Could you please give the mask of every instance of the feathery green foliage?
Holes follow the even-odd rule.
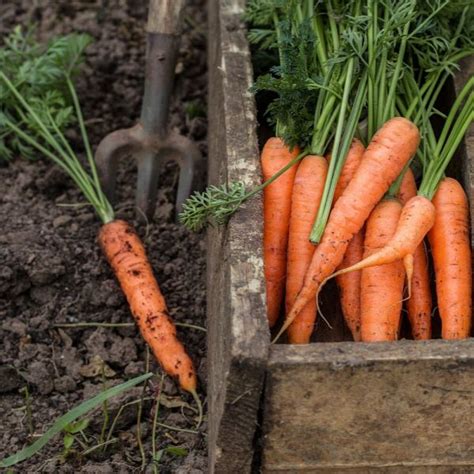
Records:
[[[85,48],[90,44],[91,40],[88,36],[74,34],[53,39],[45,49],[37,45],[27,36],[22,41],[21,30],[16,29],[13,34],[12,38],[0,52],[0,154],[9,157],[17,150],[28,156],[39,154],[53,161],[70,176],[104,223],[111,221],[114,215],[113,210],[101,188],[73,79],[84,57]],[[73,123],[78,123],[86,154],[89,171],[87,171],[65,136],[63,131]],[[36,54],[29,54],[32,49]]]
[[[18,25],[5,40],[5,45],[0,50],[0,69],[16,88],[19,93],[29,104],[53,136],[57,136],[56,127],[63,132],[76,121],[66,77],[74,78],[84,58],[84,51],[91,41],[89,36],[80,33],[52,39],[47,45],[42,45],[34,40],[34,30],[24,32]],[[38,124],[18,106],[17,98],[10,88],[0,80],[0,114],[20,128],[27,127],[34,137],[38,139]],[[10,158],[16,154],[33,159],[38,153],[11,131],[2,127],[0,131],[0,159]],[[52,116],[55,126],[51,124],[47,114]]]

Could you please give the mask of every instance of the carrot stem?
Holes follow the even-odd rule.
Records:
[[[351,84],[351,79],[348,74],[346,78],[346,85],[339,113],[339,117],[333,149],[333,156],[329,165],[328,174],[324,189],[320,207],[310,235],[310,241],[315,244],[319,242],[324,231],[331,209],[335,188],[352,140],[359,121],[365,101],[368,74],[366,70],[359,82],[357,93],[349,117],[345,122],[345,115],[347,107],[348,97]],[[341,137],[343,126],[345,134]]]

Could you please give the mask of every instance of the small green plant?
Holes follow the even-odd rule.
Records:
[[[66,425],[63,430],[64,434],[63,440],[64,448],[62,453],[64,458],[65,458],[69,455],[73,448],[74,442],[80,444],[83,449],[87,449],[88,439],[84,432],[89,424],[89,418],[85,418],[76,422],[72,422]],[[78,435],[81,435],[84,440],[84,442],[79,439]]]

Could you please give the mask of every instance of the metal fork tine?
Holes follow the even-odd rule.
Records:
[[[110,199],[114,199],[116,182],[117,162],[122,155],[130,152],[137,161],[138,169],[136,200],[139,210],[138,217],[142,218],[144,213],[149,220],[153,217],[158,191],[158,179],[160,166],[169,158],[175,158],[180,166],[180,172],[176,204],[177,213],[181,211],[183,203],[196,186],[201,183],[204,172],[204,163],[198,148],[188,139],[177,134],[169,134],[167,126],[170,99],[173,87],[175,68],[179,45],[179,40],[185,0],[150,0],[147,30],[147,59],[145,74],[145,88],[140,120],[138,124],[130,129],[116,131],[105,137],[99,145],[96,152],[96,161],[105,192]]]
[[[99,175],[104,192],[109,200],[113,204],[115,200],[115,195],[117,168],[118,161],[122,156],[135,150],[141,146],[139,140],[135,137],[136,127],[128,129],[123,129],[112,132],[102,139],[97,148],[95,154],[95,159]]]

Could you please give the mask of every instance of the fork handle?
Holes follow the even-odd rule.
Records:
[[[171,35],[179,35],[181,31],[185,0],[150,0],[147,27],[147,32]]]

